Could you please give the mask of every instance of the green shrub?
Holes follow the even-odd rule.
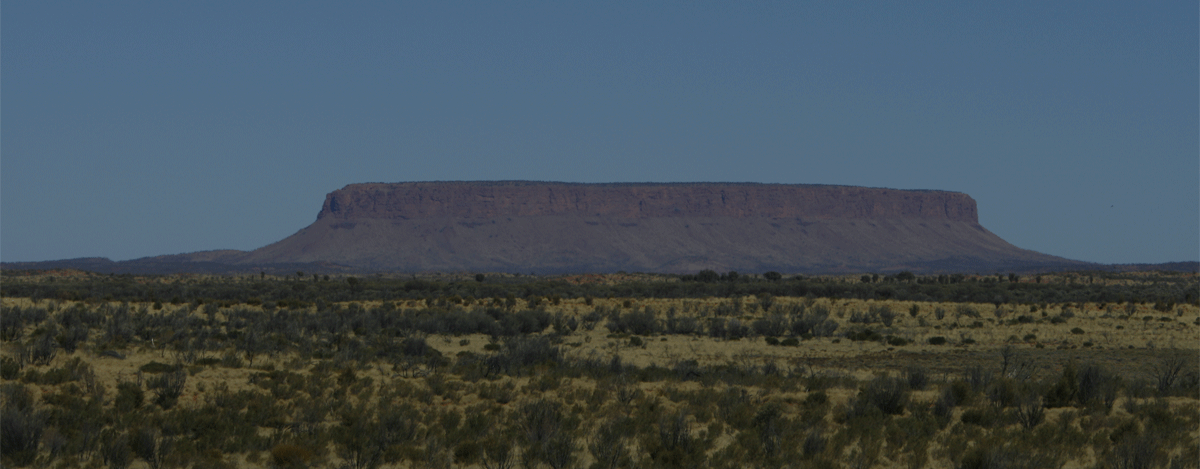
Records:
[[[973,402],[976,396],[976,392],[972,384],[964,380],[957,380],[952,382],[946,390],[957,405],[967,405]]]
[[[41,412],[35,412],[32,408],[16,409],[15,410],[5,409],[0,416],[0,445],[3,449],[2,460],[6,465],[10,464],[19,467],[27,466],[33,463],[38,454],[38,447],[46,427],[46,416]]]
[[[288,444],[278,444],[270,450],[273,465],[276,467],[283,468],[304,468],[313,456],[312,452],[299,446]]]
[[[194,362],[195,365],[204,366],[213,366],[217,365],[221,363],[221,359],[214,357],[206,357],[198,359]]]
[[[164,373],[148,380],[147,387],[155,392],[154,403],[165,409],[169,409],[174,406],[178,398],[182,393],[188,374],[183,370],[178,370],[170,373]]]
[[[481,445],[475,441],[466,441],[457,445],[453,451],[453,461],[457,464],[464,466],[472,465],[476,463],[480,460],[482,453]]]
[[[131,451],[127,435],[123,433],[118,433],[112,430],[106,430],[101,434],[100,441],[100,455],[104,464],[113,469],[123,469],[129,466],[133,460],[133,455]]]
[[[919,366],[909,366],[904,373],[904,378],[909,388],[915,390],[924,390],[929,382],[929,376],[925,369]]]
[[[951,389],[948,387],[943,389],[938,398],[934,403],[931,410],[933,415],[937,418],[939,425],[944,426],[948,424],[953,414],[953,410],[959,403]]]
[[[1107,467],[1122,468],[1137,468],[1166,467],[1160,456],[1163,445],[1159,438],[1152,435],[1140,435],[1124,438],[1122,442],[1114,446],[1113,450],[1106,456]],[[1182,463],[1170,467],[1185,467]]]
[[[140,386],[135,383],[129,382],[120,382],[117,386],[117,395],[114,400],[114,406],[117,411],[121,413],[126,413],[139,408],[144,404],[144,393]]]
[[[988,384],[986,389],[987,397],[992,403],[1000,407],[1010,407],[1016,404],[1020,395],[1019,386],[1015,380],[1005,377],[999,377]]]
[[[177,365],[170,365],[154,361],[141,366],[139,370],[145,373],[152,373],[156,374],[173,372],[181,368]]]
[[[626,417],[609,421],[601,424],[588,445],[588,449],[596,462],[591,466],[598,469],[602,468],[611,469],[631,466],[632,462],[628,449],[625,445],[625,441],[633,431],[632,421]]]
[[[828,441],[824,436],[820,428],[814,428],[806,436],[802,444],[802,457],[805,459],[811,459],[820,455],[826,448]],[[810,467],[823,467],[819,464]]]
[[[902,414],[909,400],[910,392],[903,379],[890,377],[877,377],[862,387],[851,411],[855,415],[863,415],[868,409],[875,408],[887,415],[895,415]]]
[[[245,363],[237,352],[231,351],[222,356],[221,363],[222,367],[231,368],[242,368],[245,364]]]
[[[1120,378],[1098,365],[1090,364],[1080,370],[1077,376],[1078,383],[1077,390],[1077,401],[1080,405],[1095,409],[1110,410],[1115,402],[1120,384]]]
[[[975,308],[964,304],[957,305],[956,312],[957,316],[960,317],[964,316],[972,318],[980,318],[980,313]]]
[[[881,342],[885,339],[879,333],[870,329],[865,329],[856,332],[854,331],[847,331],[846,338],[853,341],[877,341]]]
[[[38,384],[51,385],[57,385],[76,380],[75,376],[69,368],[53,368],[42,374],[38,380]]]
[[[963,469],[1021,468],[1027,468],[1058,467],[1062,465],[1060,452],[1050,452],[1050,454],[992,443],[978,446],[965,453],[958,468]]]
[[[775,346],[780,345],[780,341],[777,338],[773,337],[766,337],[765,340],[766,343],[771,346]]]
[[[961,421],[965,424],[975,425],[985,428],[992,428],[997,426],[1001,426],[1006,422],[1003,413],[999,408],[991,406],[978,407],[966,409],[962,412]]]
[[[681,468],[696,467],[703,467],[707,459],[706,451],[709,443],[692,435],[691,426],[685,413],[681,412],[676,414],[660,417],[657,427],[657,434],[646,435],[642,442],[642,447],[655,467]]]
[[[929,338],[927,342],[931,345],[943,345],[947,343],[946,337],[936,336]]]
[[[4,407],[2,409],[5,413],[13,410],[24,410],[31,409],[35,400],[34,395],[29,388],[21,384],[13,383],[0,385],[0,395],[2,395]]]
[[[1064,407],[1070,406],[1076,401],[1078,394],[1077,372],[1073,363],[1068,363],[1064,370],[1062,375],[1058,381],[1050,388],[1045,396],[1045,406],[1049,408]]]
[[[42,378],[42,374],[35,369],[29,369],[21,376],[20,381],[29,384],[38,384]]]
[[[14,380],[18,378],[21,367],[16,361],[9,357],[0,358],[0,378],[7,380]]]
[[[337,381],[340,386],[347,387],[352,385],[359,380],[353,367],[347,366],[341,370],[341,371],[338,375]]]
[[[1015,418],[1025,429],[1032,429],[1041,423],[1045,420],[1045,407],[1042,398],[1035,394],[1030,393],[1020,400],[1014,413]]]
[[[477,393],[480,399],[490,399],[502,405],[512,401],[516,396],[515,390],[511,382],[504,385],[483,383],[479,386]]]

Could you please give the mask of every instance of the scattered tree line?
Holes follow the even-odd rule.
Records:
[[[334,277],[313,275],[297,272],[295,276],[264,276],[221,277],[101,275],[60,276],[28,281],[36,272],[5,271],[6,281],[0,285],[0,296],[81,301],[119,301],[173,303],[217,302],[224,304],[243,303],[314,304],[318,302],[429,300],[456,301],[497,298],[508,299],[647,298],[726,298],[764,295],[817,298],[1011,304],[1080,303],[1150,303],[1165,312],[1177,304],[1200,304],[1200,278],[1193,274],[1161,273],[1148,277],[1140,274],[1098,272],[1074,274],[1055,274],[1057,281],[1041,281],[1041,276],[947,274],[922,276],[906,272],[882,276],[871,274],[855,277],[807,277],[799,275],[787,278],[776,272],[753,275],[706,270],[694,275],[657,275],[651,280],[629,281],[615,284],[573,283],[558,277],[507,276],[479,274],[455,279],[428,278]]]

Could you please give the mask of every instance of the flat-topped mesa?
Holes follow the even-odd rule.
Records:
[[[210,252],[151,259],[154,266],[185,257],[199,264],[236,264],[260,272],[273,268],[286,271],[336,269],[343,272],[463,272],[576,273],[643,272],[695,273],[702,270],[817,274],[909,271],[917,273],[974,272],[1024,272],[1086,267],[1090,264],[1024,250],[1010,244],[978,224],[976,202],[966,194],[931,190],[900,190],[846,186],[737,183],[627,183],[593,184],[516,181],[490,182],[427,182],[352,184],[328,194],[317,220],[286,238],[250,252]]]
[[[517,181],[493,182],[428,182],[352,184],[328,194],[318,218],[361,219],[499,218],[504,217],[561,216],[628,218],[692,217],[859,219],[921,219],[978,222],[975,200],[963,193],[926,190],[903,190],[846,186],[737,183],[629,183],[595,184]]]
[[[963,193],[836,186],[739,183],[629,183],[591,184],[515,181],[491,182],[414,182],[390,184],[353,184],[328,194],[318,220],[288,238],[248,253],[237,262],[245,264],[327,263],[381,271],[504,272],[570,273],[593,272],[694,272],[702,270],[761,272],[770,271],[803,273],[917,271],[1015,271],[1031,265],[1060,265],[1068,260],[1018,249],[978,224],[975,200]]]

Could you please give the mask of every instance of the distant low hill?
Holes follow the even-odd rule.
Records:
[[[963,193],[927,190],[901,190],[844,186],[736,183],[673,183],[588,184],[515,181],[491,182],[418,182],[387,184],[353,184],[328,194],[315,222],[289,237],[250,252],[227,250],[161,256],[118,262],[95,258],[29,263],[5,263],[4,269],[73,268],[101,272],[156,273],[183,272],[231,273],[252,271],[363,272],[509,272],[538,274],[628,272],[694,273],[700,270],[797,273],[910,272],[1022,272],[1105,268],[1097,265],[1025,250],[1009,244],[979,224],[975,200]]]

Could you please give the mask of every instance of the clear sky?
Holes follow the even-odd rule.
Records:
[[[967,192],[977,201],[982,225],[1018,247],[1101,264],[1200,260],[1200,16],[1196,0],[1153,2],[455,2],[69,2],[9,0],[0,12],[0,259],[12,262],[99,256],[116,260],[215,249],[252,250],[288,236],[314,221],[326,194],[351,183],[444,180],[538,180],[580,182],[750,182],[832,184]]]

